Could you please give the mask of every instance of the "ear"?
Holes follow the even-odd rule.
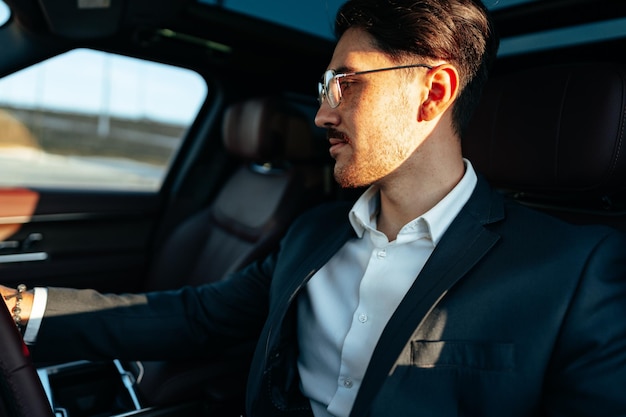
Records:
[[[426,86],[428,89],[428,95],[426,99],[422,104],[418,118],[419,121],[430,121],[436,118],[447,110],[452,104],[456,98],[459,87],[459,76],[458,72],[454,66],[447,64],[434,67],[428,74],[426,80]]]

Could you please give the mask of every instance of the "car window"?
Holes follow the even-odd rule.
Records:
[[[621,38],[626,35],[626,18],[618,18],[610,20],[584,24],[576,26],[550,30],[502,39],[499,51],[499,56],[513,55],[519,53],[533,52],[569,46],[578,45]]]
[[[6,4],[6,3],[1,0],[0,1],[0,26],[2,26],[9,20],[11,15],[10,10]]]
[[[92,50],[78,49],[53,58],[29,68],[0,79],[0,186],[72,188],[154,191],[159,189],[184,135],[207,96],[207,85],[203,78],[193,71],[147,61]]]

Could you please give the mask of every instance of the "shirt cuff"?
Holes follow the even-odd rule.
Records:
[[[25,330],[23,340],[28,345],[35,345],[36,340],[47,303],[47,297],[48,293],[47,288],[37,287],[34,290],[33,306]]]

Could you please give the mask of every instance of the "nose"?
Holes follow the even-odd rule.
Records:
[[[316,114],[315,118],[315,122],[316,126],[323,128],[325,127],[336,126],[339,124],[339,117],[338,113],[335,108],[333,110],[325,99],[321,104]]]

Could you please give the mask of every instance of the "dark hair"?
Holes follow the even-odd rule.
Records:
[[[462,135],[480,98],[481,92],[498,49],[499,40],[495,33],[489,13],[480,0],[348,0],[338,11],[335,23],[335,33],[338,39],[348,28],[359,28],[370,34],[374,39],[378,48],[395,60],[403,60],[408,56],[415,55],[425,59],[444,60],[454,65],[460,73],[460,92],[453,108],[453,125],[458,134]]]

